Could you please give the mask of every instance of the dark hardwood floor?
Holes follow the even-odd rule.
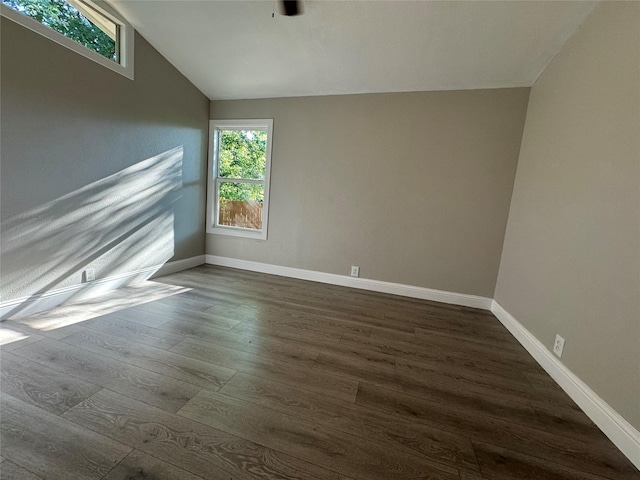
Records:
[[[128,479],[188,480],[209,479],[338,479],[345,480],[408,479],[456,480],[502,479],[519,480],[583,479],[638,480],[640,473],[590,421],[489,312],[218,267],[203,266],[30,317],[2,323],[1,390],[1,479],[123,480]]]

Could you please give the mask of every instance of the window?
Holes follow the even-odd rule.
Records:
[[[48,38],[132,79],[133,77],[133,29],[101,3],[100,6],[88,0],[2,0],[2,15]]]
[[[224,121],[212,120],[210,126],[210,152],[208,217],[207,232],[212,233],[261,239],[266,239],[267,235],[271,144],[273,122],[270,118],[261,120],[242,120]]]

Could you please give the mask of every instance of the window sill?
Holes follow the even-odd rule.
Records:
[[[207,229],[207,234],[212,234],[246,238],[258,240],[267,240],[267,234],[266,229],[260,230],[254,230],[241,228],[227,227],[214,226]]]

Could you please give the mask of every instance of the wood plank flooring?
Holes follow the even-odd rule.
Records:
[[[203,266],[27,318],[2,323],[1,391],[1,436],[0,479],[84,480],[323,479],[350,480],[422,479],[443,480],[603,480],[639,480],[640,473],[590,421],[489,312],[225,268]]]

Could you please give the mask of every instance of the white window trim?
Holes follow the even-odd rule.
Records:
[[[207,216],[206,229],[207,233],[265,240],[267,239],[269,204],[271,160],[273,123],[273,119],[249,119],[245,120],[211,120],[209,131],[208,174],[207,197]],[[216,133],[218,129],[267,130],[266,168],[265,169],[262,229],[258,230],[227,226],[216,225],[216,217],[218,209],[218,197],[216,189],[217,169],[218,136]]]
[[[120,63],[111,60],[69,38],[29,17],[16,11],[4,4],[0,4],[0,15],[5,17],[51,40],[132,80],[134,79],[134,29],[125,20],[106,4],[88,0],[83,1],[119,25],[121,34],[120,43]]]

